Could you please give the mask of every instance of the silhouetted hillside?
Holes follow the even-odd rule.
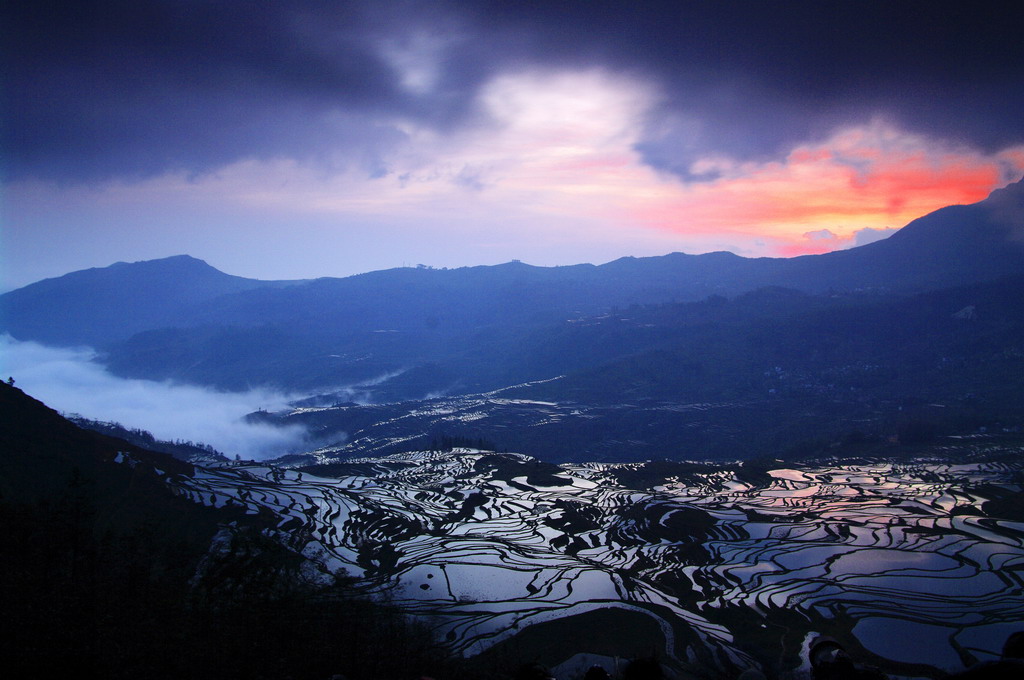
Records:
[[[6,501],[26,502],[49,497],[64,489],[74,470],[81,476],[91,479],[103,478],[103,492],[116,493],[120,490],[140,493],[147,499],[160,498],[159,494],[151,496],[149,492],[163,487],[150,473],[157,466],[169,474],[192,474],[193,467],[168,455],[153,453],[121,440],[77,427],[51,409],[12,386],[0,383],[0,410],[3,414],[0,430],[0,496]],[[134,467],[112,464],[119,452],[126,452],[143,463]],[[181,508],[191,508],[190,504],[182,503]]]
[[[5,673],[11,677],[196,678],[283,678],[322,680],[338,673],[354,680],[417,676],[426,673],[448,678],[467,677],[428,634],[392,611],[357,596],[344,579],[325,585],[311,581],[302,568],[304,559],[291,545],[302,545],[303,537],[274,532],[281,519],[231,506],[214,509],[173,494],[164,479],[192,476],[196,469],[169,456],[147,452],[124,441],[80,429],[17,389],[0,383],[0,523],[5,529],[0,545],[0,594],[6,625],[0,644]],[[401,647],[402,655],[386,652]]]
[[[150,432],[137,428],[128,428],[117,422],[100,421],[77,416],[68,416],[68,420],[78,427],[121,439],[151,451],[169,454],[180,460],[192,463],[226,462],[228,458],[211,446],[200,442],[159,440]]]

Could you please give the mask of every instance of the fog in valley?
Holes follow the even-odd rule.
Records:
[[[262,388],[239,392],[220,392],[192,385],[115,377],[94,361],[95,351],[89,348],[54,348],[31,342],[21,342],[5,334],[0,337],[0,372],[5,380],[13,376],[18,387],[55,409],[67,414],[77,414],[90,419],[118,422],[126,427],[147,430],[158,439],[191,441],[210,445],[229,457],[239,456],[244,459],[263,459],[276,457],[303,447],[304,430],[296,425],[282,428],[244,421],[245,415],[259,409],[273,410],[284,407],[288,400],[300,395],[289,395]]]

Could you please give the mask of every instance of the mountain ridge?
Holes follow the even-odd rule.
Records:
[[[80,345],[101,346],[115,339],[124,339],[142,330],[186,321],[189,308],[220,295],[266,286],[288,285],[292,282],[262,281],[229,275],[196,258],[184,254],[165,258],[130,263],[117,262],[107,267],[86,269],[39,281],[0,296],[0,321],[2,328],[17,338],[58,345]],[[53,323],[57,317],[64,325]]]
[[[495,360],[521,352],[521,339],[574,319],[583,319],[638,305],[694,301],[716,296],[734,296],[772,285],[814,294],[866,291],[903,295],[990,281],[1024,271],[1024,240],[1015,239],[1024,216],[1024,186],[1018,181],[976,204],[946,207],[913,221],[888,239],[849,250],[790,258],[744,258],[724,251],[699,255],[677,253],[645,258],[624,257],[607,263],[538,267],[515,261],[500,265],[437,269],[423,267],[382,270],[347,277],[275,282],[233,277],[189,256],[85,270],[34,284],[0,296],[0,329],[19,339],[62,345],[90,345],[100,350],[107,366],[119,376],[183,381],[231,390],[261,385],[308,390],[377,381],[383,375],[420,372],[402,399],[439,391],[480,391],[546,376],[507,374],[494,371]],[[435,372],[435,378],[423,383],[422,371]]]
[[[1024,179],[992,192],[989,198],[974,204],[947,206],[915,219],[886,239],[862,246],[828,253],[784,258],[763,257],[749,258],[726,251],[715,251],[696,255],[680,252],[645,257],[625,256],[600,264],[583,263],[545,267],[532,265],[516,260],[496,265],[479,265],[454,268],[408,267],[370,271],[343,277],[328,277],[275,281],[248,279],[224,273],[200,259],[185,254],[130,263],[117,262],[107,267],[96,267],[42,280],[18,289],[23,290],[36,287],[47,282],[81,280],[98,272],[161,267],[167,273],[183,274],[186,267],[212,275],[217,275],[255,286],[367,279],[430,272],[436,277],[438,272],[476,272],[521,273],[525,271],[555,273],[627,270],[639,263],[650,265],[652,269],[671,269],[684,262],[690,265],[735,265],[739,263],[779,264],[782,274],[774,274],[784,278],[793,274],[788,270],[799,269],[810,262],[835,261],[889,249],[893,244],[921,246],[925,239],[938,240],[947,248],[952,241],[967,238],[978,239],[978,226],[985,230],[980,235],[983,242],[1004,241],[1009,225],[1019,222],[1024,196]],[[989,219],[996,213],[1009,210],[1013,214],[1007,219]],[[776,285],[792,285],[783,280]],[[168,271],[171,266],[176,267],[176,272]],[[950,229],[957,226],[970,228]]]

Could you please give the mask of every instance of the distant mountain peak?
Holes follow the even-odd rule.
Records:
[[[208,269],[217,270],[205,261],[187,254],[179,254],[165,257],[131,262],[119,261],[109,266],[121,268],[126,267],[188,267],[196,269]]]
[[[275,284],[229,275],[190,255],[176,255],[171,257],[129,263],[118,262],[106,267],[75,271],[59,277],[42,280],[0,296],[0,328],[20,340],[32,340],[55,345],[87,345],[98,347],[125,339],[138,332],[154,328],[188,325],[189,316],[195,307],[220,296]]]
[[[1017,200],[1024,200],[1024,176],[1022,178],[1003,187],[995,190],[990,194],[989,199],[999,199],[1007,197],[1013,197]]]

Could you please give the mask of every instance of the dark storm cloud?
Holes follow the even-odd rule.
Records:
[[[466,123],[474,93],[489,75],[511,68],[597,66],[653,80],[661,86],[665,102],[651,117],[641,150],[650,164],[685,175],[693,157],[711,152],[743,158],[770,158],[795,142],[824,135],[835,126],[884,115],[903,128],[992,149],[1024,140],[1020,111],[1024,109],[1024,48],[1014,21],[996,10],[957,3],[778,2],[697,3],[547,2],[138,2],[12,2],[3,9],[5,170],[13,177],[88,178],[153,174],[169,168],[200,172],[243,158],[282,156],[363,163],[371,172],[383,172],[376,153],[402,134],[385,123],[395,115],[443,129]],[[438,39],[437,74],[421,92],[403,86],[401,70],[386,58],[386,46],[401,48],[421,33]]]
[[[653,75],[666,86],[667,103],[650,124],[649,142],[640,146],[650,163],[683,172],[690,155],[710,150],[746,158],[776,154],[788,144],[823,135],[836,125],[862,122],[880,114],[905,128],[975,145],[988,151],[1024,140],[1024,46],[1017,23],[994,4],[818,1],[786,2],[632,3],[628,8],[620,2],[542,3],[527,12],[514,3],[496,2],[479,11],[532,37],[535,49],[554,58],[585,61],[591,59]]]
[[[380,59],[375,43],[381,29],[367,11],[335,3],[242,2],[210,3],[175,0],[171,2],[19,2],[5,10],[7,166],[13,175],[96,176],[115,174],[148,174],[170,168],[199,171],[241,158],[323,153],[325,141],[341,146],[393,131],[374,131],[364,116],[379,110],[425,116],[424,105],[400,91],[394,70]]]

